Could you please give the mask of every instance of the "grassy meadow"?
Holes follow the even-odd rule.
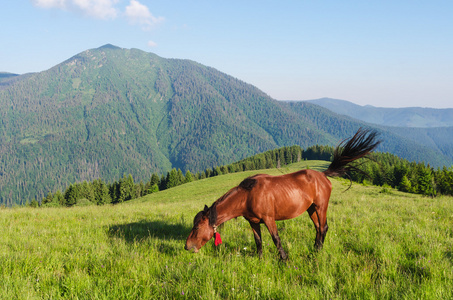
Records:
[[[191,229],[194,215],[206,205],[210,205],[220,196],[247,176],[261,172],[276,175],[307,167],[324,169],[328,163],[317,161],[303,161],[285,168],[223,175],[190,183],[118,205],[92,206],[65,208],[16,208],[0,210],[0,299],[279,299],[453,299],[453,197],[428,198],[384,188],[355,184],[344,193],[350,182],[342,179],[331,179],[334,187],[328,212],[329,231],[322,251],[316,252],[314,248],[315,229],[306,212],[296,219],[278,222],[279,231],[283,246],[289,256],[288,262],[281,262],[267,230],[262,224],[263,256],[260,260],[255,254],[255,244],[249,224],[242,218],[226,222],[220,230],[224,244],[216,248],[211,241],[196,254],[184,250],[185,240]]]

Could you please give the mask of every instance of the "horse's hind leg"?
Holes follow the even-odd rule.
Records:
[[[261,234],[260,223],[254,223],[250,221],[249,222],[252,228],[254,235],[255,241],[257,248],[257,252],[260,258],[261,258],[262,254],[262,241]]]
[[[315,245],[314,245],[317,250],[322,249],[325,237],[328,230],[328,228],[326,216],[326,210],[328,209],[320,209],[314,204],[313,204],[308,208],[307,213],[308,211],[309,215],[313,222],[316,229],[316,234]]]
[[[264,220],[264,222],[270,233],[272,237],[273,241],[277,248],[279,252],[280,256],[282,260],[286,260],[287,259],[287,255],[283,249],[280,238],[278,234],[277,227],[274,219],[271,220],[267,219],[269,220]]]

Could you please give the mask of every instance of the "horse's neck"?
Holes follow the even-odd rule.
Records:
[[[245,206],[245,201],[243,201],[244,196],[241,192],[235,191],[228,196],[219,203],[218,203],[216,208],[217,210],[217,219],[216,224],[217,226],[229,220],[243,215]]]

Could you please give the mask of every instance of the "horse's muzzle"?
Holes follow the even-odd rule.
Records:
[[[196,246],[189,247],[188,248],[187,243],[184,248],[184,249],[188,251],[193,250],[194,253],[196,253],[200,250],[196,248]]]

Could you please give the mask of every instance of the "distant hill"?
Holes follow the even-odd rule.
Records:
[[[0,82],[7,80],[14,77],[18,76],[20,75],[12,73],[4,72],[0,72]]]
[[[10,205],[45,196],[47,192],[66,187],[72,182],[101,178],[107,181],[117,180],[125,174],[132,174],[136,181],[147,180],[152,173],[165,173],[174,167],[184,170],[197,171],[234,162],[257,153],[283,146],[299,145],[304,148],[316,144],[336,145],[339,141],[351,135],[361,126],[373,127],[359,120],[336,114],[322,107],[306,102],[281,102],[273,99],[255,87],[214,69],[189,60],[167,59],[136,49],[124,49],[110,45],[82,52],[46,71],[17,76],[0,84],[0,202]],[[452,165],[453,152],[446,152],[436,144],[437,139],[428,144],[397,134],[393,129],[376,126],[381,132],[384,142],[379,150],[393,153],[409,160],[424,161],[436,166]]]
[[[402,127],[420,127],[424,128],[453,126],[453,108],[442,109],[414,107],[400,108],[391,108],[375,107],[370,105],[362,106],[343,100],[332,99],[328,98],[323,98],[319,99],[306,101],[326,108],[337,113],[349,116],[356,119],[375,124],[387,126]]]

